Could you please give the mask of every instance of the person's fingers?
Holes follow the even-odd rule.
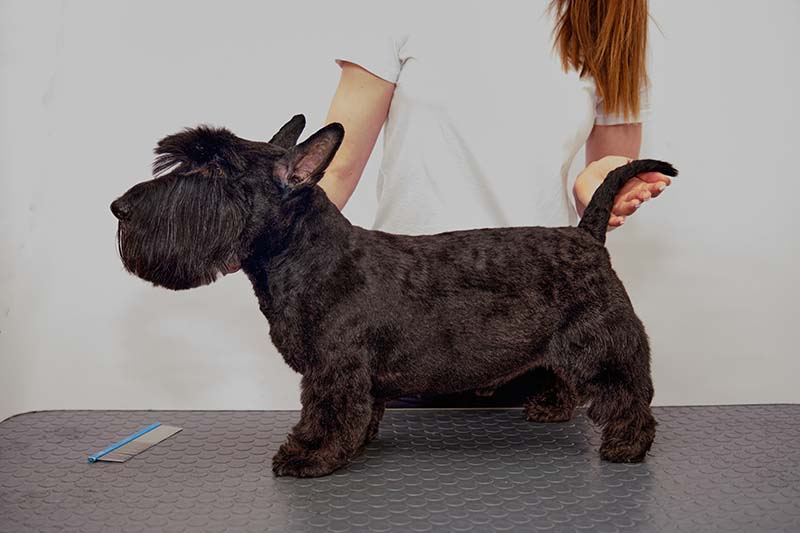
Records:
[[[639,195],[641,191],[642,190],[640,186],[637,186],[626,193],[624,197],[626,202],[630,202],[636,200],[640,200]]]
[[[653,198],[658,196],[666,189],[667,185],[662,182],[655,182],[657,183],[648,184],[647,189],[650,193]]]
[[[625,221],[625,217],[633,214],[647,201],[658,196],[670,185],[671,181],[668,176],[655,172],[638,175],[639,180],[631,180],[627,185],[627,190],[624,189],[617,197],[613,206],[608,225],[610,230],[623,225]]]
[[[612,215],[609,220],[609,224],[608,225],[612,227],[617,227],[623,225],[626,217],[622,216]]]
[[[633,214],[646,202],[660,195],[672,182],[669,177],[657,172],[650,172],[641,174],[629,182],[618,195],[613,206],[608,225],[609,229],[613,229],[624,224],[625,217]]]
[[[670,177],[660,173],[656,172],[646,172],[648,173],[643,173],[636,176],[642,181],[648,183],[654,183],[661,182],[670,185],[672,181]]]
[[[625,216],[633,214],[638,207],[642,203],[638,198],[634,198],[629,200],[623,200],[616,202],[612,208],[612,214],[615,215]]]

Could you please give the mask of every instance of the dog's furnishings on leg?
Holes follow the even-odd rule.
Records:
[[[615,353],[616,357],[609,357],[599,365],[596,373],[590,379],[586,387],[591,402],[588,411],[589,418],[603,428],[603,437],[600,452],[602,458],[614,462],[639,462],[643,460],[655,437],[656,422],[651,413],[650,405],[653,395],[653,389],[649,368],[649,356],[646,338],[642,338],[639,350],[634,350],[627,356],[621,351]],[[626,344],[618,343],[615,347],[619,349]]]
[[[310,370],[303,377],[301,398],[302,404],[301,419],[273,459],[273,471],[278,475],[288,475],[300,477],[315,477],[331,473],[349,462],[363,447],[375,422],[373,414],[373,399],[369,392],[370,386],[367,373],[346,366],[342,368],[333,364]]]
[[[564,422],[571,419],[578,404],[578,395],[573,382],[564,369],[552,369],[545,367],[535,369],[536,384],[540,387],[534,391],[524,404],[525,413],[528,420],[536,422]]]

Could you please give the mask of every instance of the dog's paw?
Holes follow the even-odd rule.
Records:
[[[567,422],[572,419],[572,410],[558,407],[530,405],[531,406],[525,405],[525,418],[530,422]]]
[[[656,432],[656,423],[649,411],[636,418],[609,422],[604,428],[602,443],[599,451],[601,458],[607,461],[619,463],[638,463],[643,461],[654,440]]]
[[[533,422],[551,423],[558,422],[565,422],[570,420],[574,413],[574,407],[570,405],[566,406],[562,405],[556,405],[540,403],[530,401],[525,404],[524,408],[527,420]]]
[[[322,458],[317,454],[310,454],[291,457],[274,458],[272,470],[276,476],[288,476],[304,478],[309,477],[318,477],[328,475],[344,465],[342,463],[329,461]]]
[[[602,459],[610,462],[621,463],[638,463],[643,461],[647,453],[650,449],[655,436],[654,423],[653,426],[643,428],[638,431],[628,431],[624,433],[610,434],[605,434],[599,452]]]
[[[612,442],[603,442],[599,451],[601,458],[606,461],[617,463],[639,463],[643,461],[650,447],[650,442]]]
[[[332,473],[347,462],[333,457],[322,450],[306,450],[284,444],[272,459],[272,470],[276,476],[309,477],[319,477]]]
[[[524,405],[524,410],[528,421],[549,423],[569,421],[573,417],[576,405],[574,398],[566,392],[560,395],[551,392],[548,394],[540,394],[528,398]]]

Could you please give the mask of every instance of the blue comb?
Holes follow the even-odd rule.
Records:
[[[88,457],[88,462],[93,463],[99,461],[124,462],[136,455],[148,449],[154,445],[179,432],[182,428],[168,426],[164,426],[157,422],[146,427],[93,455]]]

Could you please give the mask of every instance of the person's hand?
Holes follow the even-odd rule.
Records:
[[[635,213],[637,209],[647,201],[660,195],[671,182],[670,177],[654,172],[640,174],[627,182],[616,196],[609,220],[609,230],[619,226],[625,222],[625,218]],[[590,164],[577,176],[573,191],[579,215],[583,216],[583,212],[597,189],[611,171],[632,161],[631,159],[623,156],[606,156]]]

